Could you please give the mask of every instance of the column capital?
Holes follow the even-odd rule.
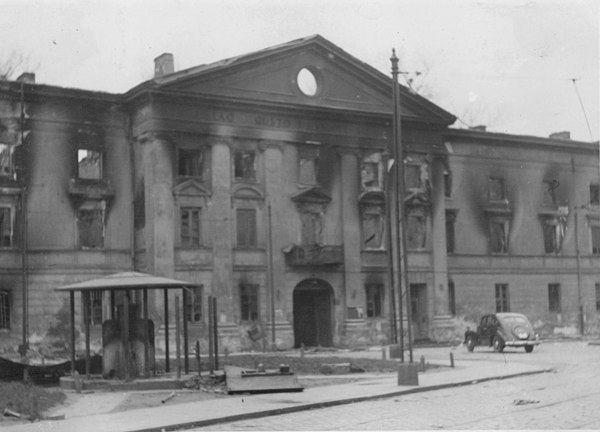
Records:
[[[167,133],[160,132],[156,131],[145,131],[140,134],[135,138],[138,142],[142,144],[146,144],[150,142],[158,141],[162,141],[173,142],[172,136]]]

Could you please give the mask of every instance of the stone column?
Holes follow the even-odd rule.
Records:
[[[444,185],[444,165],[442,160],[436,157],[432,164],[432,244],[433,266],[433,320],[431,324],[431,330],[432,338],[437,341],[448,341],[452,336],[452,324],[450,320],[448,290],[447,248],[446,233],[446,213]]]
[[[212,189],[211,212],[210,216],[213,248],[213,277],[211,290],[213,295],[217,297],[219,314],[225,314],[227,322],[232,322],[236,314],[234,308],[237,303],[233,296],[238,293],[233,286],[233,247],[234,243],[233,234],[233,215],[231,193],[231,153],[229,143],[225,140],[215,140],[212,144],[212,163],[211,167],[212,177]]]
[[[340,303],[343,308],[343,315],[345,322],[347,319],[347,306],[361,307],[365,313],[364,290],[361,283],[361,227],[358,200],[359,168],[359,157],[355,152],[341,150],[341,171],[342,221],[344,268],[344,285],[342,289],[342,298]],[[347,333],[346,322],[343,329]],[[345,337],[352,337],[346,333]]]

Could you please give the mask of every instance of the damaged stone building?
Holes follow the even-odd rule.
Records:
[[[388,169],[392,136],[392,79],[316,35],[249,54],[176,72],[170,53],[155,58],[155,77],[119,95],[36,84],[32,74],[0,84],[0,342],[7,350],[20,344],[24,330],[31,344],[50,344],[64,334],[69,300],[53,290],[58,286],[124,271],[139,271],[196,283],[184,313],[191,341],[206,338],[207,297],[216,297],[220,346],[231,351],[262,348],[275,340],[277,347],[319,346],[353,346],[390,343],[391,324],[398,316],[398,296],[391,285]],[[586,333],[600,332],[600,199],[597,143],[575,142],[564,133],[547,139],[451,128],[456,117],[401,86],[402,141],[405,153],[405,221],[413,338],[441,341],[456,338],[484,312],[509,310],[526,313],[542,334],[577,333],[582,322]],[[91,293],[92,344],[99,346],[109,304],[108,294]],[[150,302],[158,348],[164,338],[163,295],[151,294]],[[77,323],[82,321],[82,299],[77,299]]]

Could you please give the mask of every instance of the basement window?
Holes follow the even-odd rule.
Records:
[[[496,312],[510,312],[509,305],[509,288],[508,284],[504,283],[500,283],[495,285]]]
[[[6,290],[0,290],[0,329],[10,329],[10,317],[11,305],[10,301],[11,299],[10,295],[10,291]]]

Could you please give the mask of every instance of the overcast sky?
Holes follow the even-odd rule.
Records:
[[[487,124],[488,130],[518,134],[545,136],[558,131],[570,131],[573,139],[588,141],[599,139],[599,2],[595,0],[285,0],[120,0],[45,0],[0,0],[0,59],[16,50],[26,55],[39,83],[101,91],[123,92],[153,76],[153,58],[164,52],[174,53],[176,69],[182,69],[254,51],[313,34],[321,35],[352,55],[389,75],[391,49],[395,48],[400,58],[401,68],[414,78],[413,85],[434,102],[462,119],[456,126]],[[579,101],[573,79],[581,96],[584,110]],[[590,125],[588,130],[584,108]]]

